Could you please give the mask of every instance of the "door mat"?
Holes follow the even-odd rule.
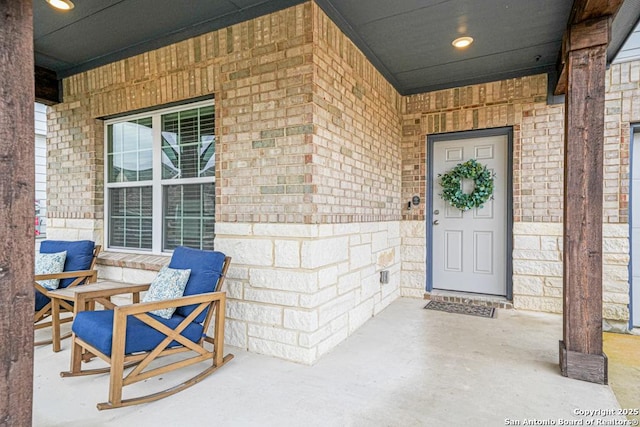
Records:
[[[495,308],[491,307],[456,303],[437,301],[429,301],[424,308],[427,309],[441,311],[451,313],[464,314],[478,316],[482,317],[493,318],[495,314]]]

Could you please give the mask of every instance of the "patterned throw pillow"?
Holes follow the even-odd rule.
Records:
[[[37,253],[35,261],[35,274],[52,274],[64,272],[64,268],[67,251],[55,253]],[[58,288],[60,279],[49,279],[47,280],[42,280],[38,281],[39,284],[49,290],[54,290]]]
[[[174,269],[164,266],[152,282],[149,289],[143,298],[143,302],[147,302],[167,300],[182,297],[191,272],[191,269]],[[149,312],[166,319],[171,318],[176,308],[171,307],[169,308],[154,310]]]

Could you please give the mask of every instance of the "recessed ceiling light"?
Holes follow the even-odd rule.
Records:
[[[452,45],[457,48],[463,48],[467,47],[473,43],[473,39],[472,37],[464,36],[466,37],[462,37],[455,39],[452,43]]]
[[[57,9],[64,10],[70,10],[74,8],[74,3],[70,0],[44,0],[53,7]]]

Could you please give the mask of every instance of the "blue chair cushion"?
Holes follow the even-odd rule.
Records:
[[[174,251],[168,268],[179,269],[190,269],[191,271],[185,290],[184,296],[195,295],[214,291],[218,280],[221,275],[225,257],[225,254],[215,251],[200,250],[179,246]],[[178,307],[175,313],[181,316],[187,317],[198,305],[189,305],[191,306]],[[206,313],[206,309],[196,317],[195,322],[200,323],[204,320]]]
[[[44,295],[36,289],[35,292],[35,310],[36,312],[41,309],[47,304],[49,303],[50,299],[46,296]]]
[[[41,253],[54,253],[67,251],[64,269],[65,272],[72,271],[88,270],[91,265],[95,243],[89,240],[70,241],[50,240],[45,240],[41,243],[40,250]],[[72,278],[69,278],[60,280],[59,288],[66,288],[76,279]]]
[[[101,310],[99,311],[82,311],[77,314],[72,325],[72,331],[82,340],[93,346],[105,355],[110,356],[112,348],[113,324],[114,314],[113,310]],[[166,336],[133,316],[128,316],[127,322],[125,344],[125,355],[144,351],[149,351],[156,347]],[[203,329],[202,325],[192,322],[181,332],[183,336],[194,342],[199,341],[202,336]],[[153,318],[173,329],[181,323],[184,317],[176,315],[167,320],[149,313]],[[175,347],[181,345],[174,340],[168,347]]]

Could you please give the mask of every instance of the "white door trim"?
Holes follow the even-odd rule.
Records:
[[[629,189],[629,244],[630,250],[629,267],[629,328],[631,329],[640,327],[640,277],[640,269],[638,263],[640,255],[640,228],[638,222],[640,218],[640,184],[640,143],[640,124],[631,125],[630,146],[630,166]],[[634,270],[634,264],[636,264],[636,268]]]
[[[513,247],[512,243],[513,229],[513,186],[512,182],[513,164],[513,131],[511,127],[497,128],[432,135],[427,136],[426,142],[427,146],[427,209],[426,216],[427,243],[426,258],[427,276],[426,291],[430,293],[433,289],[433,269],[431,268],[433,257],[432,243],[433,239],[433,199],[437,192],[434,186],[438,178],[434,177],[433,156],[434,142],[495,136],[507,136],[507,185],[506,204],[507,208],[506,217],[507,224],[506,231],[506,252],[507,256],[505,272],[506,286],[506,297],[510,302],[513,298],[513,285],[512,278],[513,264],[512,257]]]

